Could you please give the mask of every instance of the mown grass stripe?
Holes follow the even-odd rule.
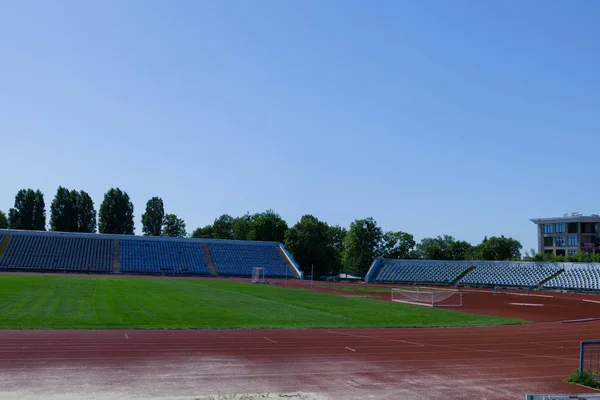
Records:
[[[0,328],[9,329],[107,329],[111,328],[132,329],[279,328],[337,328],[459,326],[490,325],[525,322],[511,319],[469,314],[451,310],[433,309],[361,298],[352,298],[302,289],[286,288],[221,280],[189,280],[122,277],[56,276],[0,275]]]

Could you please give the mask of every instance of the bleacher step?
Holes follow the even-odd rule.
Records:
[[[2,256],[7,247],[11,237],[9,236],[4,236],[4,237],[1,243],[0,244],[0,257]]]
[[[207,266],[211,275],[216,277],[219,276],[216,270],[213,259],[207,244],[203,243],[201,246],[204,254],[205,259],[207,263]]]
[[[112,273],[120,273],[120,241],[116,239],[113,243],[113,256],[112,269]]]

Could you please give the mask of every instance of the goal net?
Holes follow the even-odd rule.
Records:
[[[254,267],[252,271],[252,283],[264,283],[265,281],[264,272],[264,268],[260,267]]]
[[[434,307],[462,307],[462,293],[454,290],[434,289],[417,288],[392,288],[392,301]]]

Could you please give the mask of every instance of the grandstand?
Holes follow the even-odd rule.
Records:
[[[600,264],[596,263],[585,264],[581,263],[565,263],[563,266],[564,272],[556,276],[544,283],[543,287],[555,289],[564,289],[571,290],[575,289],[592,290],[600,290]]]
[[[254,267],[263,267],[266,276],[302,278],[303,274],[299,267],[281,243],[270,242],[156,237],[143,237],[128,235],[115,235],[9,230],[0,230],[0,270],[11,271],[119,273],[132,274],[218,276],[251,276]]]
[[[556,263],[480,261],[445,261],[376,259],[372,264],[365,278],[365,282],[390,283],[420,283],[440,285],[477,286],[497,286],[523,288],[537,287],[550,289],[573,290],[600,290],[600,263]]]
[[[460,280],[460,284],[488,285],[514,287],[530,287],[538,285],[561,271],[561,267],[550,263],[516,262],[500,262],[480,261],[473,270]]]
[[[375,281],[380,282],[422,283],[427,283],[450,284],[454,282],[472,267],[468,262],[450,261],[431,261],[409,260],[384,260]]]

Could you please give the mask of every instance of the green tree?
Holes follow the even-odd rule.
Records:
[[[450,256],[450,260],[471,260],[474,256],[473,252],[474,248],[471,244],[465,241],[458,241],[458,240],[451,243],[449,248]]]
[[[379,255],[384,258],[405,259],[409,257],[411,251],[415,246],[414,236],[406,232],[398,231],[399,232],[388,231],[383,235],[381,245],[379,251]]]
[[[96,231],[96,212],[94,208],[94,204],[89,194],[84,191],[78,192],[75,190],[68,190],[60,185],[51,204],[50,228],[52,231],[73,232],[84,232],[91,233]]]
[[[104,199],[101,204],[99,212],[99,229],[100,233],[115,234],[134,234],[134,208],[128,194],[118,188],[112,188],[104,195]]]
[[[162,230],[162,235],[168,237],[185,237],[187,234],[186,229],[186,225],[183,219],[178,218],[175,214],[167,214],[164,218],[164,222]]]
[[[192,238],[207,238],[211,239],[214,238],[214,230],[212,225],[207,225],[206,227],[200,228],[195,229],[192,233]]]
[[[332,241],[332,236],[329,227],[326,223],[311,215],[304,215],[297,224],[285,232],[285,246],[291,252],[295,259],[304,271],[311,271],[311,266],[314,266],[314,275],[318,277],[326,274],[329,272],[337,272],[339,269],[338,261],[336,255],[337,250],[335,248]]]
[[[354,220],[350,226],[350,228],[345,238],[345,247],[343,261],[344,266],[347,273],[355,275],[364,276],[368,270],[372,261],[377,255],[380,244],[383,234],[381,229],[373,218]]]
[[[416,247],[416,254],[418,258],[429,260],[469,260],[473,258],[473,246],[465,241],[457,241],[452,235],[444,235],[433,238],[424,238]]]
[[[97,216],[93,201],[88,193],[83,190],[79,192],[77,201],[78,227],[78,232],[91,233],[95,233],[97,225],[96,218]]]
[[[285,237],[285,232],[287,231],[288,227],[287,223],[276,213],[272,210],[268,210],[262,213],[256,214],[252,217],[252,228],[249,235],[249,240],[283,242]]]
[[[233,230],[233,224],[234,220],[233,217],[227,214],[224,214],[215,219],[213,226],[214,232],[214,238],[219,239],[234,239]]]
[[[521,252],[522,246],[520,242],[512,238],[507,238],[503,236],[499,237],[495,237],[485,238],[483,242],[474,249],[478,259],[485,260],[496,260],[500,261],[511,260],[517,260],[521,258]]]
[[[78,207],[79,193],[75,191],[69,191],[66,187],[59,186],[55,196],[50,206],[50,231],[71,232],[78,232]]]
[[[235,218],[232,223],[232,229],[233,239],[240,240],[249,240],[253,234],[253,216],[247,213],[240,217]]]
[[[154,197],[147,201],[145,213],[142,214],[142,231],[144,236],[161,236],[163,223],[165,216],[163,200],[158,197]]]
[[[337,274],[343,270],[343,264],[344,244],[345,238],[348,232],[345,228],[338,225],[333,226],[329,226],[328,232],[329,236],[329,240],[334,250],[335,260],[330,272]]]
[[[0,211],[0,229],[7,229],[9,228],[9,224],[8,219],[6,215],[3,211]]]
[[[31,189],[22,189],[16,194],[15,198],[14,207],[9,210],[9,223],[12,229],[33,230],[45,230],[46,220],[45,204],[43,194],[38,190],[34,191]]]

